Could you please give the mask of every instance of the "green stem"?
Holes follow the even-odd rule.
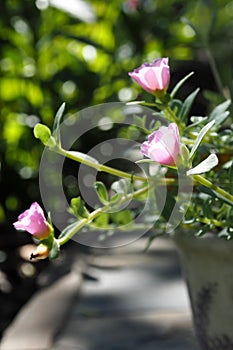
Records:
[[[167,108],[166,106],[163,110],[164,114],[167,118],[169,121],[174,122],[179,125],[180,124],[180,120],[176,117],[175,113],[171,110],[171,108],[167,106]]]
[[[216,192],[223,197],[228,200],[232,202],[232,206],[233,204],[233,195],[232,195],[224,190],[218,186],[215,185],[205,178],[203,176],[199,175],[193,175],[193,179],[197,181],[199,183],[212,190]]]
[[[67,151],[60,147],[55,149],[54,150],[54,151],[64,156],[65,157],[73,160],[86,165],[97,170],[98,171],[102,171],[112,175],[132,180],[138,180],[143,182],[147,182],[154,181],[154,179],[149,177],[147,178],[142,176],[130,174],[120,170],[104,165],[93,162],[89,159],[86,159],[79,156],[72,152]],[[176,183],[176,179],[172,178],[157,178],[156,181],[157,185],[172,185]]]
[[[57,239],[57,241],[60,246],[66,243],[81,229],[85,226],[90,223],[97,217],[101,214],[105,212],[115,205],[110,203],[106,205],[93,211],[87,218],[84,218],[77,222],[77,225],[71,230],[70,230],[68,234],[64,236],[59,239]],[[127,195],[123,197],[119,204],[120,205],[130,200],[131,200],[135,197],[143,194],[149,190],[150,188],[151,187],[147,186],[145,187]]]
[[[183,133],[184,127],[185,129],[185,124],[178,118],[177,117],[173,111],[172,111],[170,107],[167,106],[167,107],[163,109],[163,112],[166,118],[171,122],[173,122],[177,124],[178,126],[180,135],[184,134]]]
[[[134,224],[134,225],[130,223],[131,224],[127,224],[117,227],[117,230],[123,232],[132,231],[145,230],[145,232],[151,229],[151,225],[144,224],[140,224],[138,223]],[[106,231],[115,230],[116,228],[116,227],[110,224],[103,227],[97,226],[94,224],[90,224],[89,227],[94,230],[97,231]]]
[[[78,221],[76,226],[70,231],[69,230],[69,234],[66,235],[57,240],[57,241],[60,246],[66,243],[82,228],[97,217],[97,216],[103,212],[103,208],[98,208],[89,215],[88,218],[83,218],[82,220]]]
[[[220,93],[223,97],[227,99],[227,98],[224,94],[224,89],[217,67],[214,57],[209,47],[207,45],[206,50],[209,61],[210,66],[216,83],[218,89]]]
[[[198,219],[199,222],[209,225],[211,225],[211,224],[215,226],[216,227],[227,227],[223,222],[212,218],[213,219],[204,218]]]
[[[74,153],[67,151],[62,148],[60,148],[54,151],[64,156],[65,157],[73,160],[86,165],[99,171],[105,172],[112,175],[118,176],[118,177],[130,179],[144,181],[142,182],[146,182],[149,180],[145,177],[137,175],[133,175],[117,169],[101,164],[96,163],[91,161],[91,160],[83,158],[79,156]]]

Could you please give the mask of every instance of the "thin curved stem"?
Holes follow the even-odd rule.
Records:
[[[170,107],[166,107],[162,110],[165,115],[169,121],[174,122],[179,125],[180,123],[180,121],[175,114],[171,109]]]
[[[210,66],[216,83],[218,89],[220,93],[223,97],[227,99],[227,98],[224,93],[224,89],[219,72],[218,71],[216,63],[213,55],[209,47],[207,45],[206,50],[209,61]]]
[[[84,218],[77,222],[77,225],[74,226],[72,230],[70,230],[68,234],[62,237],[57,239],[57,241],[60,246],[66,243],[81,229],[85,226],[92,222],[94,219],[114,206],[115,205],[110,203],[100,208],[98,208],[91,213],[89,215],[87,218]],[[152,186],[147,186],[142,188],[123,197],[120,202],[120,205],[134,198],[143,194],[149,190]]]
[[[86,165],[99,171],[105,172],[109,174],[117,176],[117,177],[129,179],[134,181],[137,180],[144,182],[150,182],[150,177],[145,177],[138,175],[136,175],[119,170],[102,164],[96,163],[90,160],[91,159],[86,159],[79,156],[74,153],[67,151],[60,147],[61,148],[54,149],[54,151],[64,156],[65,157]],[[169,178],[161,178],[156,179],[158,185],[171,185],[175,184],[176,180],[177,179]]]
[[[193,175],[193,179],[199,183],[212,190],[219,194],[219,195],[223,197],[232,203],[232,207],[233,205],[233,195],[227,192],[220,187],[215,185],[205,178],[203,176],[199,175]]]
[[[142,182],[146,182],[149,180],[145,177],[131,174],[114,168],[101,164],[93,162],[91,160],[80,157],[77,155],[71,152],[67,151],[62,148],[60,148],[56,150],[57,152],[65,157],[73,160],[86,165],[99,171],[105,172],[109,174],[124,178],[130,179],[144,181]]]

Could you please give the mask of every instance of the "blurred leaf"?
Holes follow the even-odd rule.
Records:
[[[227,239],[228,240],[232,239],[233,237],[233,231],[229,230],[230,228],[225,227],[225,228],[220,231],[218,235],[218,237],[223,237]]]
[[[233,162],[232,160],[231,166],[229,170],[229,193],[233,194]]]
[[[205,193],[209,195],[214,198],[217,198],[223,202],[231,206],[233,206],[233,203],[231,201],[224,197],[219,194],[219,193],[204,186],[198,186],[199,190],[201,193]]]
[[[214,6],[208,6],[204,0],[198,0],[197,2],[193,3],[192,11],[188,18],[185,16],[182,18],[183,22],[189,25],[195,32],[198,36],[198,39],[201,40],[201,45],[205,45],[208,43],[210,31],[211,30],[216,13]]]
[[[147,131],[146,125],[147,117],[145,114],[143,117],[135,115],[133,117],[134,124],[145,132],[147,133],[148,129]]]
[[[133,213],[128,209],[113,213],[110,214],[111,219],[113,222],[114,223],[118,225],[125,225],[131,223],[133,219]]]
[[[208,42],[209,35],[212,25],[212,21],[215,14],[215,12],[213,6],[212,7],[208,6],[207,2],[203,0],[196,1],[196,5],[194,9],[194,17],[193,21],[196,29],[199,34],[202,38],[204,43]]]
[[[201,237],[202,236],[209,231],[210,231],[210,226],[208,225],[204,225],[206,226],[201,227],[195,235],[198,237]]]
[[[1,79],[0,90],[0,94],[2,99],[6,101],[13,101],[18,98],[23,97],[25,97],[32,105],[37,106],[41,106],[43,103],[43,94],[39,86],[32,81],[29,81],[25,79],[20,78],[6,77],[2,77]]]
[[[161,212],[161,216],[167,221],[165,222],[169,222],[171,215],[176,204],[176,200],[174,194],[167,192],[166,197],[166,201],[164,205],[164,199],[162,196],[163,194],[160,189],[155,189],[156,203],[157,203],[158,211]]]
[[[108,225],[109,221],[109,214],[107,213],[102,213],[94,220],[94,224],[98,226],[99,227],[104,227]]]

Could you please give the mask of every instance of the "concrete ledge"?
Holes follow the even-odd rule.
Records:
[[[82,279],[81,274],[76,271],[68,274],[61,278],[49,287],[43,289],[35,294],[29,302],[23,307],[7,330],[4,333],[0,346],[0,350],[46,350],[52,347],[53,339],[55,335],[61,327],[64,320],[67,316],[73,300],[79,291]]]
[[[68,325],[62,333],[55,340],[53,347],[48,350],[117,350],[115,349],[123,350],[200,350],[196,342],[192,329],[191,314],[185,311],[161,312],[157,311],[149,312],[132,315],[127,314],[117,315],[87,316],[77,316],[69,321]]]

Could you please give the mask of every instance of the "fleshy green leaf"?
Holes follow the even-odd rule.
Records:
[[[84,203],[80,197],[76,197],[71,199],[71,209],[73,213],[73,214],[79,218],[87,218],[89,216],[89,212],[85,206]]]
[[[116,193],[121,194],[125,194],[125,196],[128,192],[129,187],[129,183],[128,180],[124,179],[120,179],[119,181],[114,182],[111,186],[111,190],[115,192]]]
[[[116,193],[111,197],[110,202],[110,204],[117,204],[118,201],[119,203],[120,198],[121,200],[122,195],[118,193]]]
[[[230,112],[225,110],[230,106],[231,102],[232,101],[228,100],[215,107],[214,109],[211,113],[209,119],[210,121],[215,120],[215,125],[217,126],[222,124],[228,116]]]
[[[55,238],[53,241],[52,247],[49,254],[49,259],[52,260],[57,258],[59,254],[60,250],[60,246],[57,240]]]
[[[125,210],[124,210],[117,212],[111,214],[111,218],[114,223],[120,225],[124,225],[128,224],[133,221],[133,216],[132,212],[128,209],[127,209]]]
[[[47,217],[47,221],[52,227],[52,221],[51,214],[52,213],[48,212]]]
[[[192,129],[192,128],[205,122],[208,118],[209,117],[196,116],[192,116],[190,119],[190,120],[192,124],[188,125],[185,129],[186,130]]]
[[[48,145],[48,143],[51,137],[51,132],[49,128],[45,125],[39,123],[35,125],[34,130],[34,136],[41,141],[44,145]]]
[[[189,78],[190,77],[195,73],[193,72],[190,73],[183,78],[183,79],[179,81],[173,89],[170,95],[173,99],[174,98],[176,94],[181,87]]]
[[[101,214],[94,220],[94,224],[98,226],[99,227],[106,227],[104,226],[108,225],[109,221],[109,214],[107,213],[103,213]]]
[[[108,192],[105,185],[103,185],[105,184],[99,181],[97,181],[96,183],[95,181],[94,187],[101,202],[101,203],[106,204],[108,203]]]
[[[209,171],[213,168],[218,164],[218,159],[216,155],[214,154],[210,154],[208,157],[196,166],[193,168],[187,171],[187,174],[188,176],[191,175],[201,174]]]
[[[53,130],[53,134],[56,141],[60,146],[60,127],[61,119],[63,115],[65,108],[65,103],[63,103],[58,110],[56,114],[54,119]]]
[[[180,114],[180,117],[182,121],[186,121],[188,117],[188,114],[197,95],[200,89],[198,88],[188,96],[183,103]]]
[[[190,155],[190,160],[193,157],[196,151],[204,137],[211,127],[214,125],[215,121],[216,120],[212,120],[212,121],[208,123],[208,124],[203,127],[195,141],[195,142],[191,150]]]
[[[175,114],[175,115],[180,116],[182,107],[182,103],[181,101],[177,99],[173,99],[171,103],[170,104],[171,109],[172,109]]]
[[[146,124],[147,116],[145,115],[141,117],[142,116],[134,115],[133,118],[134,124],[139,127],[143,129],[146,129]]]

